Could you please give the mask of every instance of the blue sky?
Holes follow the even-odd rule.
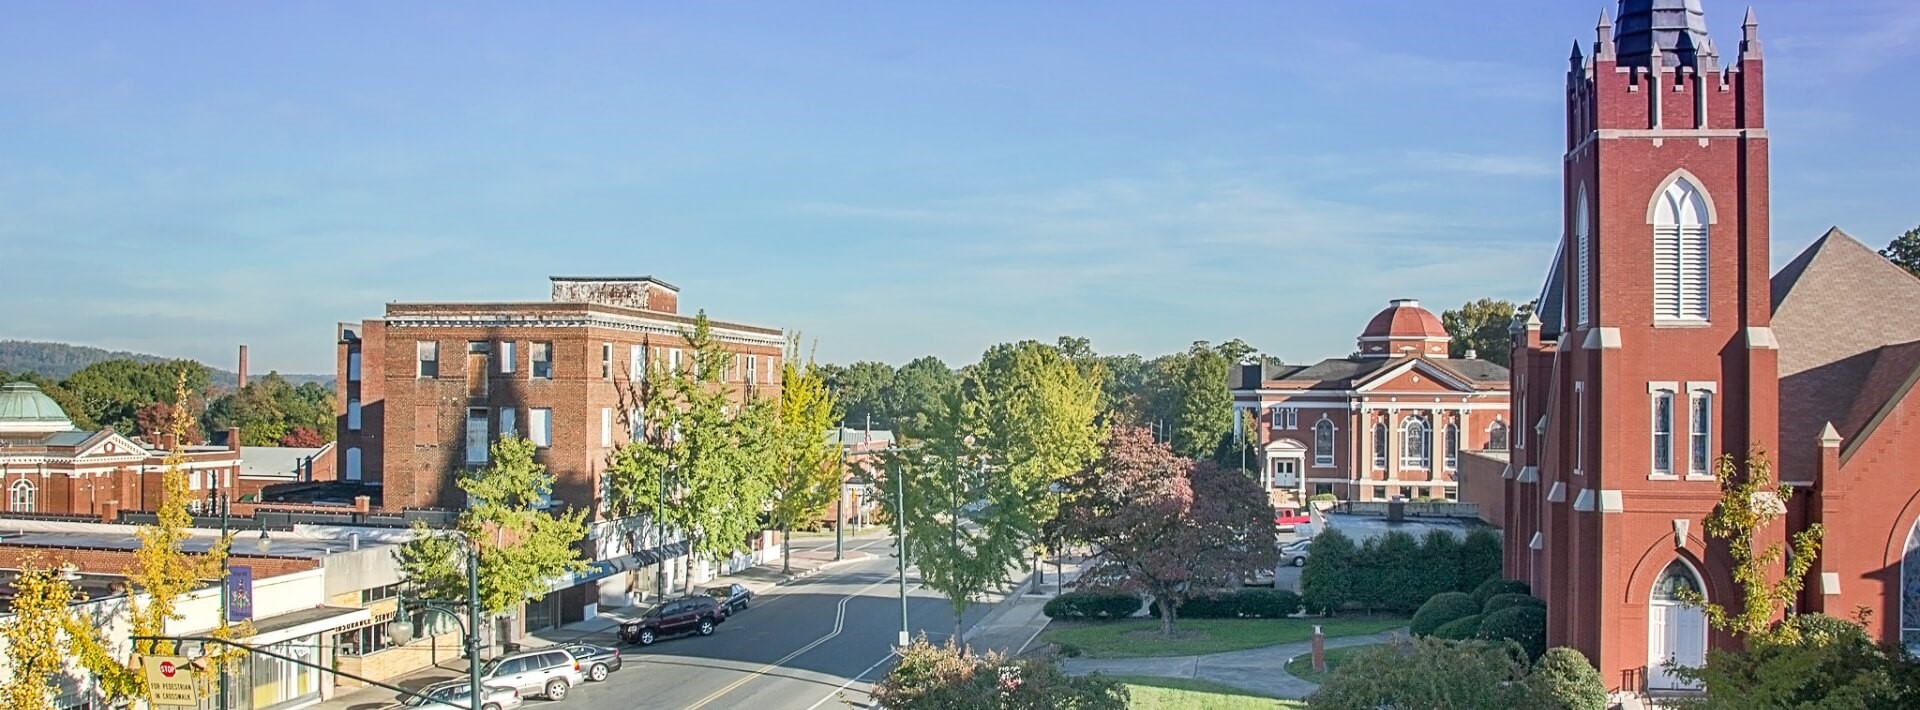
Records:
[[[567,3],[53,3],[16,6],[0,29],[0,287],[1,337],[62,340],[230,363],[235,344],[251,344],[255,370],[331,372],[333,323],[377,316],[387,300],[544,300],[548,274],[650,273],[681,286],[683,309],[801,331],[827,360],[903,360],[931,352],[957,365],[996,341],[1080,334],[1104,351],[1165,352],[1236,336],[1292,362],[1345,354],[1363,321],[1393,297],[1415,297],[1438,310],[1481,296],[1527,299],[1537,290],[1558,232],[1562,84],[1571,41],[1588,42],[1603,2],[1489,2]],[[1768,58],[1776,265],[1836,223],[1876,247],[1920,220],[1915,193],[1920,5],[1909,0],[1757,1]],[[1730,54],[1744,5],[1705,0],[1713,37]]]

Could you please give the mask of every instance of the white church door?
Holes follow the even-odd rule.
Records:
[[[1703,589],[1698,579],[1686,563],[1677,560],[1668,566],[1652,591],[1649,610],[1647,682],[1648,689],[1694,689],[1698,686],[1671,673],[1669,664],[1687,667],[1699,667],[1705,664],[1707,633],[1706,616],[1701,609],[1681,602],[1680,592],[1685,589],[1697,594]]]

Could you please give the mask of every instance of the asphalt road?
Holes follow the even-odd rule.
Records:
[[[622,648],[625,666],[606,681],[578,687],[566,701],[527,700],[528,710],[568,710],[648,708],[787,710],[828,710],[866,707],[868,682],[884,673],[901,624],[895,560],[885,554],[890,544],[884,539],[868,543],[879,557],[830,570],[758,596],[751,607],[732,616],[709,637],[687,636],[662,640],[647,648],[620,644],[612,634],[584,640]],[[909,569],[908,617],[912,632],[940,642],[953,634],[952,608],[941,596],[918,587],[917,573]],[[967,611],[963,623],[971,627],[987,610],[976,604]]]

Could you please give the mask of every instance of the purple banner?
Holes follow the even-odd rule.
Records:
[[[229,569],[224,590],[227,602],[227,621],[231,623],[249,620],[253,614],[253,576],[251,566],[234,566]]]

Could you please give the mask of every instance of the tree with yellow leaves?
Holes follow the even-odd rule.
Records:
[[[128,612],[134,637],[167,636],[167,622],[185,618],[175,607],[179,599],[210,580],[224,584],[225,562],[233,540],[231,532],[215,542],[205,554],[187,554],[183,545],[191,536],[192,517],[187,508],[189,486],[183,466],[187,459],[180,443],[191,424],[185,408],[176,408],[169,426],[176,444],[166,457],[162,483],[163,493],[155,524],[139,526],[136,534],[141,543],[126,577],[133,587],[128,596]],[[230,669],[244,657],[243,649],[222,644],[208,644],[206,673],[213,673],[220,665]],[[110,694],[144,700],[151,700],[144,674],[131,672],[107,689]],[[138,668],[141,655],[175,655],[178,650],[171,641],[136,641],[128,668]],[[233,641],[252,636],[251,624],[230,625],[223,616],[210,636]],[[181,398],[187,396],[184,377],[176,385]]]
[[[0,706],[14,710],[52,710],[58,690],[55,680],[69,671],[66,658],[70,655],[79,661],[82,669],[95,675],[109,694],[115,692],[113,685],[131,674],[118,663],[101,634],[73,605],[86,600],[64,576],[41,564],[38,558],[29,557],[24,563],[17,579],[13,581],[12,618],[0,627],[0,637],[6,641],[5,656],[13,674],[0,688]]]

